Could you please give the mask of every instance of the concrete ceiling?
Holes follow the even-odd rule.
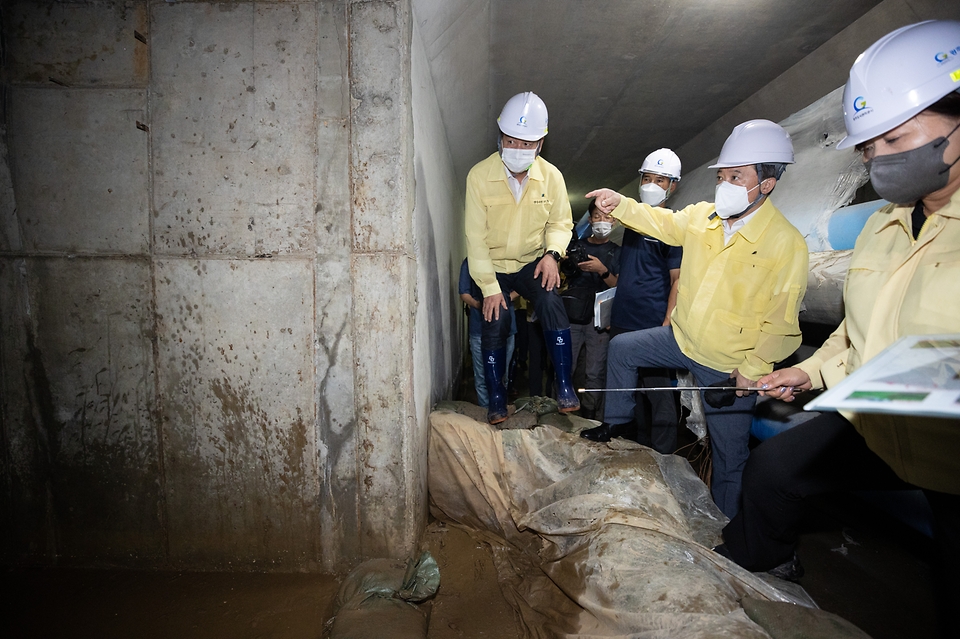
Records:
[[[660,147],[678,148],[874,7],[880,0],[601,0],[559,2],[555,0],[492,0],[490,7],[490,68],[492,121],[510,95],[529,89],[544,98],[550,114],[550,130],[543,155],[563,171],[576,212],[585,205],[577,196],[601,185],[619,188],[633,180],[645,155]],[[701,162],[717,155],[717,147],[696,160]],[[836,60],[836,64],[848,68],[852,60]],[[491,145],[496,130],[490,126]]]

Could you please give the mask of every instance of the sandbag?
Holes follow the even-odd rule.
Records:
[[[757,600],[746,596],[741,603],[748,617],[760,625],[775,639],[870,639],[869,635],[850,622],[836,615],[823,610],[786,603]]]
[[[385,635],[385,629],[389,629],[390,639],[425,639],[427,635],[427,616],[414,604],[435,595],[441,580],[436,562],[429,552],[424,552],[417,561],[404,562],[387,559],[374,559],[366,561],[351,572],[341,585],[336,601],[338,608],[329,635],[330,639],[382,639]]]
[[[436,411],[432,414],[428,480],[432,513],[440,519],[483,532],[490,543],[505,597],[518,609],[527,637],[620,637],[624,638],[687,637],[768,638],[768,634],[745,614],[739,602],[744,597],[770,601],[796,601],[791,596],[711,551],[726,520],[686,460],[622,440],[599,445],[545,424],[533,430],[499,431],[489,425],[447,411]]]

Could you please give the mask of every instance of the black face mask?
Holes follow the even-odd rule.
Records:
[[[883,198],[896,204],[912,204],[929,194],[944,188],[949,180],[949,172],[957,160],[948,166],[942,158],[949,143],[948,138],[960,127],[959,123],[947,136],[938,138],[918,148],[899,153],[874,157],[866,163],[874,189]]]

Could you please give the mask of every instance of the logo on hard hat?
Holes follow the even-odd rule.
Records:
[[[664,164],[663,160],[662,158],[657,160],[657,165],[659,166],[663,166]]]
[[[941,65],[949,61],[957,56],[960,52],[960,47],[947,51],[942,51],[935,54],[934,58],[938,65]]]
[[[852,118],[854,121],[871,114],[873,110],[868,104],[866,100],[863,96],[859,96],[854,99],[853,104],[854,114]]]
[[[526,127],[527,125],[527,120],[526,116],[520,116],[520,117],[517,124],[520,126]]]

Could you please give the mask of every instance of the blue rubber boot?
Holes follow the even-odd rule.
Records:
[[[506,346],[496,350],[483,350],[482,354],[484,362],[484,374],[488,396],[488,423],[497,424],[506,420],[508,416],[507,403],[507,393],[503,384],[503,380],[506,367]]]
[[[553,362],[556,376],[557,398],[560,413],[568,413],[580,409],[580,403],[572,384],[572,360],[571,333],[569,328],[558,331],[543,331],[549,354]]]

